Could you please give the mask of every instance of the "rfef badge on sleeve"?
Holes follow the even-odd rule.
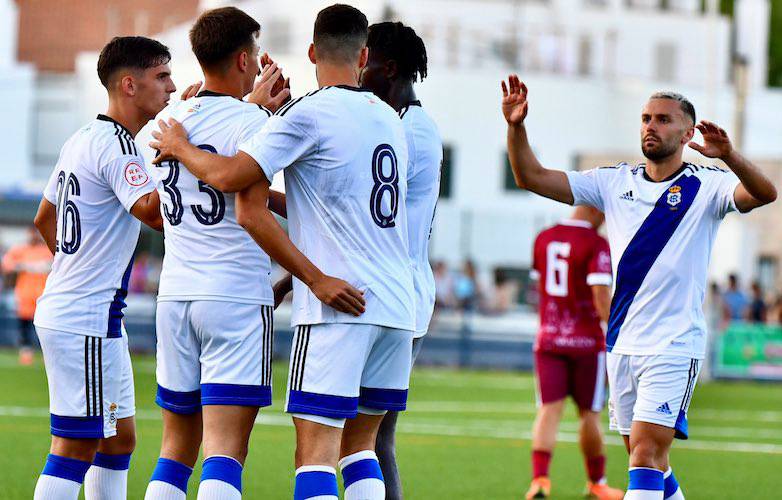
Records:
[[[682,198],[681,191],[681,187],[677,185],[673,185],[668,189],[667,200],[668,205],[671,207],[671,210],[676,210],[677,205],[681,203]]]

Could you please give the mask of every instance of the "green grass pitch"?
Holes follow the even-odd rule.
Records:
[[[529,481],[529,435],[534,413],[534,385],[529,373],[485,372],[424,368],[413,371],[409,410],[400,420],[397,450],[408,499],[521,499]],[[690,416],[691,441],[676,443],[671,460],[688,499],[782,499],[782,389],[778,384],[720,383],[700,384],[695,391]],[[19,367],[13,352],[1,352],[0,365],[0,499],[30,499],[49,446],[47,385],[40,358],[33,367]],[[275,406],[263,410],[253,434],[243,479],[245,498],[284,499],[292,497],[294,432],[290,420],[282,411],[286,364],[275,363]],[[161,433],[160,413],[155,404],[154,358],[134,355],[138,426],[138,446],[130,465],[129,499],[141,499],[157,457]],[[569,410],[563,423],[552,466],[553,499],[581,499],[585,476],[577,445],[575,411]],[[611,484],[626,487],[626,455],[618,437],[607,431],[608,476]],[[199,469],[190,480],[189,498],[195,498]]]

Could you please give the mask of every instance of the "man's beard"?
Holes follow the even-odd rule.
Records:
[[[653,147],[647,148],[642,142],[642,152],[647,159],[654,161],[662,160],[674,154],[678,148],[678,144],[672,143],[666,143],[658,142]]]

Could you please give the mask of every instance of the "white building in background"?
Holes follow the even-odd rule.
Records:
[[[499,108],[499,81],[510,72],[519,72],[529,86],[531,103],[528,127],[533,146],[545,166],[570,169],[590,158],[638,159],[640,152],[638,132],[640,108],[653,91],[672,88],[690,97],[699,113],[733,132],[736,96],[731,81],[732,43],[730,19],[716,14],[716,0],[707,0],[707,12],[700,12],[701,0],[362,0],[348,2],[364,10],[372,23],[390,16],[413,26],[425,40],[429,55],[429,78],[418,86],[418,95],[438,123],[445,143],[448,159],[443,172],[444,194],[438,206],[432,241],[432,256],[455,265],[470,257],[484,270],[499,267],[522,269],[529,267],[532,240],[539,229],[568,213],[569,207],[518,191],[511,183],[505,156],[505,126]],[[737,0],[736,49],[750,62],[743,152],[752,158],[782,159],[782,91],[766,89],[769,0]],[[258,19],[263,27],[262,44],[291,77],[294,96],[316,88],[314,69],[306,57],[316,12],[332,0],[298,0],[294,3],[282,0],[211,1],[203,1],[204,9],[233,3]],[[37,158],[50,158],[68,134],[105,107],[105,95],[95,76],[96,54],[83,54],[78,62],[76,76],[65,82],[51,82],[40,91],[39,100],[51,99],[61,105],[53,111],[39,105],[39,114],[50,112],[48,120],[39,120]],[[758,228],[731,214],[719,234],[712,269],[715,278],[731,271],[754,277],[762,244]],[[181,88],[201,77],[187,38],[189,22],[156,36],[172,49],[174,79]],[[43,179],[52,166],[48,159],[34,170]],[[686,158],[694,162],[707,162],[693,152]]]
[[[3,118],[0,122],[0,148],[2,148],[2,167],[0,167],[0,189],[7,187],[23,189],[26,182],[33,178],[32,165],[30,152],[32,148],[32,136],[30,132],[33,121],[34,91],[35,70],[31,65],[18,63],[16,59],[18,19],[18,9],[14,0],[0,0],[0,108]]]

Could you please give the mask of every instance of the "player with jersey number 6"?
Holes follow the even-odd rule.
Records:
[[[553,170],[543,167],[531,149],[525,125],[529,107],[527,87],[513,74],[502,85],[502,110],[508,125],[507,139],[510,163],[519,186],[546,197],[569,204],[590,205],[605,213],[615,281],[607,333],[607,365],[610,391],[609,412],[612,427],[623,435],[629,454],[629,483],[626,500],[684,499],[684,495],[669,465],[669,451],[674,438],[688,438],[687,413],[705,350],[706,324],[702,308],[709,258],[719,223],[732,210],[743,213],[775,201],[778,192],[769,179],[733,148],[726,132],[711,121],[696,122],[694,106],[682,95],[672,92],[653,93],[642,109],[640,127],[641,149],[648,162],[636,165],[620,164],[582,172]],[[730,169],[699,166],[681,161],[687,145],[706,157],[721,159]],[[696,129],[702,134],[703,144],[692,141]]]
[[[551,494],[551,483],[548,472],[566,396],[571,396],[578,407],[579,419],[579,440],[588,476],[586,491],[588,497],[600,500],[620,500],[625,492],[608,486],[605,477],[605,459],[600,419],[605,399],[605,334],[601,325],[608,321],[612,280],[611,261],[608,242],[596,232],[604,220],[603,214],[593,207],[578,206],[571,217],[541,232],[534,242],[532,277],[539,281],[540,326],[534,347],[535,368],[538,409],[533,429],[532,452],[533,478],[526,499],[545,498]]]

